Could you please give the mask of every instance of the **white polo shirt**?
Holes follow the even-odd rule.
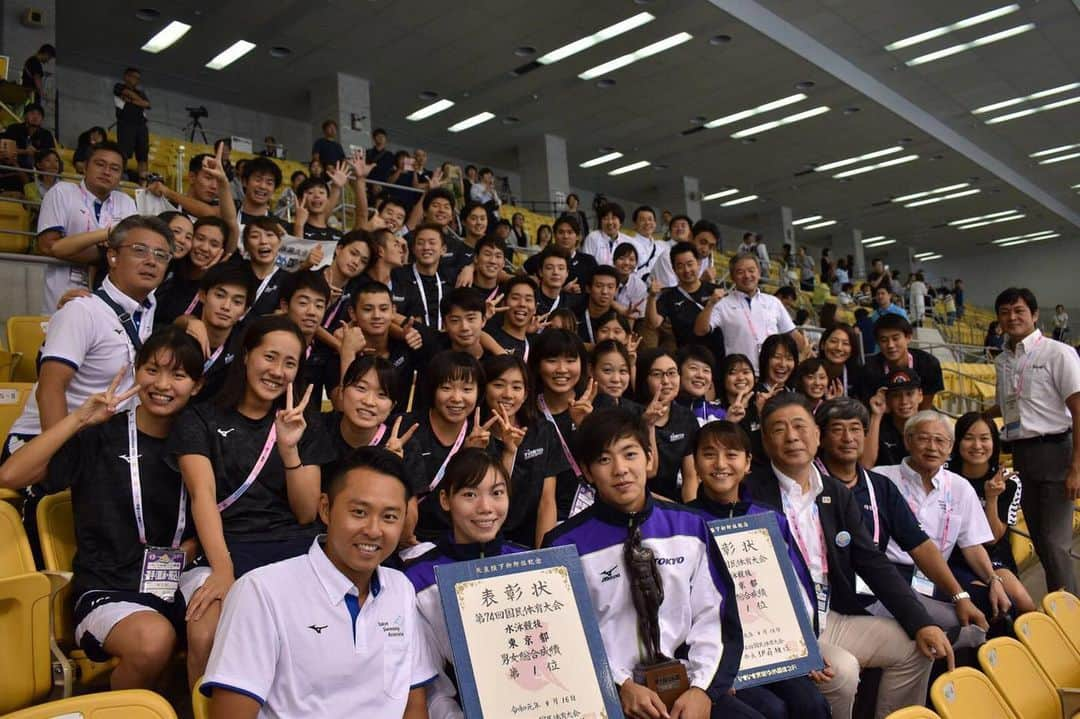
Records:
[[[89,192],[84,183],[58,182],[43,196],[37,226],[37,235],[51,230],[60,231],[61,237],[88,232],[116,224],[127,217],[137,213],[135,201],[125,193],[115,190],[102,202]],[[56,312],[60,297],[69,289],[80,287],[89,288],[88,269],[86,265],[72,264],[58,265],[50,264],[45,267],[45,280],[43,296],[42,314],[50,315]]]
[[[72,412],[83,404],[90,395],[106,391],[119,370],[134,366],[135,350],[116,314],[101,298],[93,295],[72,300],[51,317],[41,352],[41,361],[59,361],[73,368],[75,372],[65,392],[67,412]],[[142,304],[124,294],[106,277],[101,287],[115,303],[132,316],[139,312],[139,336],[144,341],[152,334],[156,303],[153,292]],[[41,431],[36,384],[22,413],[9,431],[14,434],[38,435]],[[134,385],[133,371],[124,375],[118,388],[120,394]],[[134,406],[134,398],[119,409]]]
[[[1072,418],[1065,403],[1070,396],[1080,391],[1080,360],[1075,349],[1043,335],[1038,328],[1011,349],[1006,345],[995,360],[997,401],[1005,417],[1005,439],[1015,440],[1062,433],[1072,428]],[[1014,417],[1009,410],[1012,405],[1016,407],[1019,416]],[[1019,427],[1012,425],[1018,418]]]
[[[875,467],[873,471],[888,477],[898,488],[924,531],[938,547],[947,561],[955,547],[965,548],[992,542],[994,538],[976,491],[966,479],[942,467],[932,479],[933,490],[927,494],[921,477],[909,464],[909,458],[905,458],[901,464]],[[911,555],[901,549],[894,539],[890,539],[885,552],[889,560],[900,565],[914,565]]]
[[[331,563],[322,546],[318,537],[307,554],[255,569],[237,581],[227,595],[203,683],[205,693],[216,687],[240,693],[261,703],[259,717],[359,717],[371,719],[402,716],[411,688],[426,685],[438,672],[424,640],[413,587],[403,573],[381,566],[373,577],[369,593],[354,620],[344,595],[358,593],[354,584]]]
[[[599,229],[591,232],[587,235],[582,244],[581,251],[593,256],[598,265],[613,265],[613,255],[614,249],[624,242],[629,243],[635,247],[639,256],[638,263],[645,261],[641,256],[643,249],[643,244],[638,238],[629,236],[621,232],[618,233],[617,238],[613,240]],[[649,250],[646,250],[646,258]]]
[[[662,288],[675,287],[678,283],[678,279],[671,264],[670,251],[675,243],[671,243],[671,247],[668,247],[658,259],[651,269],[650,281],[655,280],[659,283]],[[712,256],[711,255],[703,259],[699,260],[699,265],[698,278],[702,277],[706,271],[712,267]]]
[[[710,328],[720,328],[723,334],[726,354],[744,354],[751,360],[755,374],[759,374],[758,361],[761,347],[767,337],[774,334],[785,334],[796,329],[786,309],[779,299],[758,289],[752,296],[734,289],[714,306],[710,320]]]

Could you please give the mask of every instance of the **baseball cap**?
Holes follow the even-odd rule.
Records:
[[[917,389],[921,388],[921,380],[917,373],[911,369],[896,370],[886,375],[880,382],[879,387],[886,389],[886,391],[899,390]]]

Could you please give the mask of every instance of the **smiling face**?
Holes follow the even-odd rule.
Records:
[[[997,311],[998,322],[1000,327],[1014,342],[1022,340],[1034,331],[1039,315],[1038,311],[1032,312],[1024,300],[1020,299],[1012,303],[1001,305]]]
[[[654,213],[650,211],[642,210],[639,211],[635,220],[635,228],[639,236],[651,237],[657,225]]]
[[[193,237],[193,223],[186,216],[178,215],[168,223],[173,235],[173,255],[174,259],[179,259],[187,255],[190,251],[192,247]]]
[[[430,229],[425,229],[417,234],[413,244],[413,251],[416,263],[425,273],[429,273],[437,267],[445,249],[442,234]]]
[[[328,208],[329,194],[327,188],[322,185],[310,187],[304,192],[302,199],[305,203],[305,207],[313,214],[320,215]]]
[[[479,341],[483,327],[483,313],[473,310],[468,310],[452,305],[444,319],[444,328],[451,343],[452,348],[456,350],[464,350],[472,347]]]
[[[876,333],[876,338],[883,356],[889,363],[897,363],[906,358],[911,337],[898,329],[883,329]]]
[[[667,355],[661,355],[650,366],[646,380],[650,396],[654,398],[663,394],[667,397],[675,397],[680,391],[681,383],[679,370],[675,361]]]
[[[550,357],[542,359],[539,364],[539,372],[541,384],[552,393],[559,394],[573,392],[581,376],[582,368],[580,358],[575,355],[571,357],[565,356]]]
[[[842,365],[852,356],[852,347],[847,333],[841,330],[836,330],[829,334],[822,344],[822,351],[825,359],[834,365]]]
[[[197,270],[205,270],[218,262],[222,256],[225,240],[220,228],[212,225],[202,225],[194,233],[189,256],[192,264]]]
[[[608,275],[594,275],[588,287],[588,292],[591,304],[596,308],[602,312],[607,310],[611,305],[615,297],[617,290],[617,282],[615,278]]]
[[[737,500],[739,485],[749,471],[752,457],[740,448],[724,446],[720,441],[705,441],[696,451],[694,457],[695,467],[709,497],[715,501],[723,501],[732,502]]]
[[[488,216],[484,206],[476,206],[471,209],[464,219],[464,224],[467,235],[471,238],[481,238],[486,235],[488,224]]]
[[[789,352],[787,348],[780,345],[776,350],[769,358],[767,363],[766,380],[771,386],[781,385],[786,383],[791,376],[796,364],[795,357]]]
[[[488,407],[493,410],[498,406],[508,417],[513,417],[523,405],[526,398],[527,386],[525,379],[520,370],[512,367],[485,384],[485,400]]]
[[[821,447],[827,461],[831,463],[842,464],[849,464],[858,462],[865,445],[866,431],[860,419],[830,419],[821,438]]]
[[[376,370],[373,368],[354,382],[342,388],[342,416],[355,427],[366,430],[374,429],[387,420],[393,407],[393,400],[380,383]]]
[[[536,313],[536,300],[535,293],[532,287],[523,283],[512,285],[506,296],[505,302],[509,309],[505,313],[504,321],[514,328],[522,331],[528,327]]]
[[[820,438],[820,433],[811,415],[805,408],[797,405],[789,405],[772,412],[764,422],[762,428],[762,439],[766,453],[777,468],[787,476],[795,476],[810,465],[818,449]]]
[[[145,228],[137,227],[129,230],[119,247],[109,248],[108,253],[110,264],[110,277],[120,290],[131,297],[141,298],[146,296],[160,285],[164,277],[168,262],[160,260],[154,256],[153,252],[164,252],[166,257],[171,257],[171,249],[166,239],[156,232]],[[138,256],[140,252],[147,252],[143,257]],[[138,245],[146,249],[140,250]]]
[[[744,258],[737,262],[731,271],[733,281],[737,289],[747,294],[753,295],[756,292],[760,278],[760,269],[757,262],[754,258]]]
[[[354,581],[366,582],[381,563],[396,549],[403,530],[407,504],[405,488],[401,480],[368,468],[361,467],[349,471],[337,490],[332,505],[327,494],[320,496],[319,516],[327,527],[325,550],[329,559],[341,572]]]
[[[357,277],[367,268],[370,260],[370,251],[367,243],[356,241],[344,246],[340,246],[335,250],[334,262],[341,275],[350,279]]]
[[[273,331],[264,335],[259,344],[244,357],[246,376],[246,397],[259,403],[271,403],[285,393],[287,385],[293,382],[297,374],[302,348],[298,339],[291,331]]]
[[[819,400],[824,398],[828,387],[828,375],[824,367],[820,367],[815,371],[810,373],[802,377],[800,390],[811,400]]]
[[[463,544],[468,543],[486,543],[495,539],[499,532],[506,517],[509,507],[509,495],[507,485],[501,474],[490,467],[480,484],[475,487],[462,487],[451,496],[444,491],[439,492],[440,505],[449,513],[455,542]]]
[[[692,252],[686,251],[678,254],[671,258],[674,271],[680,284],[686,286],[692,286],[698,281],[700,264],[696,255]]]
[[[910,454],[910,466],[917,471],[934,474],[942,467],[949,458],[952,448],[952,438],[943,420],[922,421],[909,431],[905,430],[904,437],[904,443]]]
[[[276,187],[274,174],[267,172],[252,172],[244,182],[243,186],[245,199],[254,207],[268,207]]]
[[[691,224],[684,219],[675,219],[670,225],[670,229],[671,237],[674,242],[689,241],[691,236]]]
[[[199,298],[203,305],[201,316],[204,323],[211,328],[219,330],[229,330],[237,323],[246,311],[247,288],[241,285],[229,285],[225,284],[212,287],[206,292],[200,291]]]
[[[734,400],[739,394],[752,390],[755,380],[754,374],[752,366],[744,362],[735,362],[728,370],[724,380],[725,392],[729,400]]]
[[[921,388],[887,390],[885,394],[886,407],[889,413],[896,420],[905,420],[915,415],[923,398]]]
[[[443,197],[438,197],[431,202],[425,214],[427,221],[432,222],[444,227],[448,226],[453,218],[453,208],[449,200]]]
[[[601,217],[601,229],[604,234],[612,238],[616,237],[619,233],[621,229],[621,220],[613,213],[609,212]]]
[[[476,274],[490,283],[494,283],[498,281],[499,274],[504,266],[504,255],[502,251],[495,247],[489,246],[484,246],[476,256],[475,260],[476,268]]]
[[[592,376],[596,380],[598,391],[614,398],[620,398],[628,388],[630,381],[630,369],[628,364],[619,352],[608,352],[599,356],[592,368]]]
[[[623,254],[617,259],[614,260],[614,266],[623,276],[627,276],[635,271],[637,267],[637,255],[633,252],[628,252]]]
[[[976,466],[980,466],[989,462],[993,452],[993,436],[987,423],[983,420],[976,420],[959,440],[959,454],[964,462]]]
[[[475,410],[478,399],[478,388],[476,382],[472,379],[451,379],[440,384],[436,389],[432,406],[432,410],[441,416],[444,421],[451,424],[465,423]]]
[[[380,292],[362,293],[358,294],[354,310],[354,315],[356,322],[366,338],[380,338],[387,335],[389,327],[393,314],[393,305],[390,297],[385,291]]]
[[[405,209],[396,204],[386,204],[379,213],[380,218],[384,221],[387,227],[391,232],[395,233],[401,228],[404,223],[406,216]]]
[[[683,391],[694,398],[704,397],[712,383],[712,369],[707,363],[694,359],[685,360],[680,369],[680,384]]]
[[[540,276],[542,286],[550,290],[560,290],[565,283],[568,274],[566,261],[562,257],[549,256],[543,260]]]
[[[245,235],[244,244],[250,255],[253,263],[261,267],[268,267],[274,263],[283,239],[276,233],[254,225],[250,225],[245,228]]]
[[[172,352],[166,349],[162,349],[135,370],[135,382],[140,388],[139,395],[140,407],[154,417],[169,417],[177,415],[187,404],[189,400],[200,389],[201,383],[194,380],[174,358]]]
[[[600,455],[596,460],[582,468],[586,477],[595,487],[600,499],[609,505],[621,511],[628,513],[641,511],[646,505],[646,482],[648,454],[635,437],[622,437],[614,440]]]

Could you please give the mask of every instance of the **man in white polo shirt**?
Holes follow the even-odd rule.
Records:
[[[37,227],[38,250],[44,255],[51,255],[52,245],[62,237],[87,235],[91,243],[74,258],[76,264],[46,265],[42,314],[50,315],[56,312],[59,300],[66,291],[77,288],[89,288],[89,266],[99,263],[102,258],[97,243],[106,241],[109,228],[137,212],[134,200],[124,193],[117,190],[123,174],[124,157],[119,147],[114,143],[107,141],[92,146],[86,165],[84,180],[78,185],[68,182],[58,182],[43,196]]]
[[[1011,444],[1014,466],[1023,481],[1021,504],[1036,552],[1044,567],[1049,591],[1064,589],[1076,595],[1078,588],[1071,557],[1073,503],[1080,497],[1080,445],[1075,438],[1080,431],[1080,360],[1072,347],[1044,336],[1037,327],[1038,303],[1030,289],[1012,287],[1001,292],[994,302],[998,320],[1008,339],[996,360],[997,409],[1004,418],[1003,440]]]
[[[707,302],[695,321],[694,331],[697,336],[704,336],[717,327],[722,331],[727,354],[743,354],[749,358],[757,375],[759,371],[758,364],[761,347],[767,337],[774,334],[792,334],[800,350],[805,349],[806,339],[795,328],[790,316],[782,303],[775,297],[762,292],[759,287],[760,271],[757,260],[752,254],[736,254],[729,262],[729,274],[736,288],[729,294],[718,288]]]
[[[402,573],[379,565],[397,548],[411,493],[400,458],[383,448],[359,448],[334,475],[325,479],[318,513],[328,532],[314,541],[308,554],[253,570],[236,582],[227,595],[201,690],[211,696],[212,719],[239,719],[261,717],[355,717],[419,719],[427,716],[425,687],[438,674],[424,638],[413,586]]]

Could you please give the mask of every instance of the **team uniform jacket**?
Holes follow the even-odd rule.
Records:
[[[649,497],[640,515],[642,544],[653,550],[663,582],[664,599],[659,611],[660,649],[666,656],[683,658],[691,685],[706,691],[715,702],[732,686],[743,652],[742,630],[735,602],[727,599],[735,594],[732,580],[701,514],[687,507]],[[544,546],[576,545],[580,557],[615,684],[620,685],[631,677],[635,666],[640,663],[637,618],[630,591],[630,579],[623,557],[631,516],[599,501],[546,534]]]

